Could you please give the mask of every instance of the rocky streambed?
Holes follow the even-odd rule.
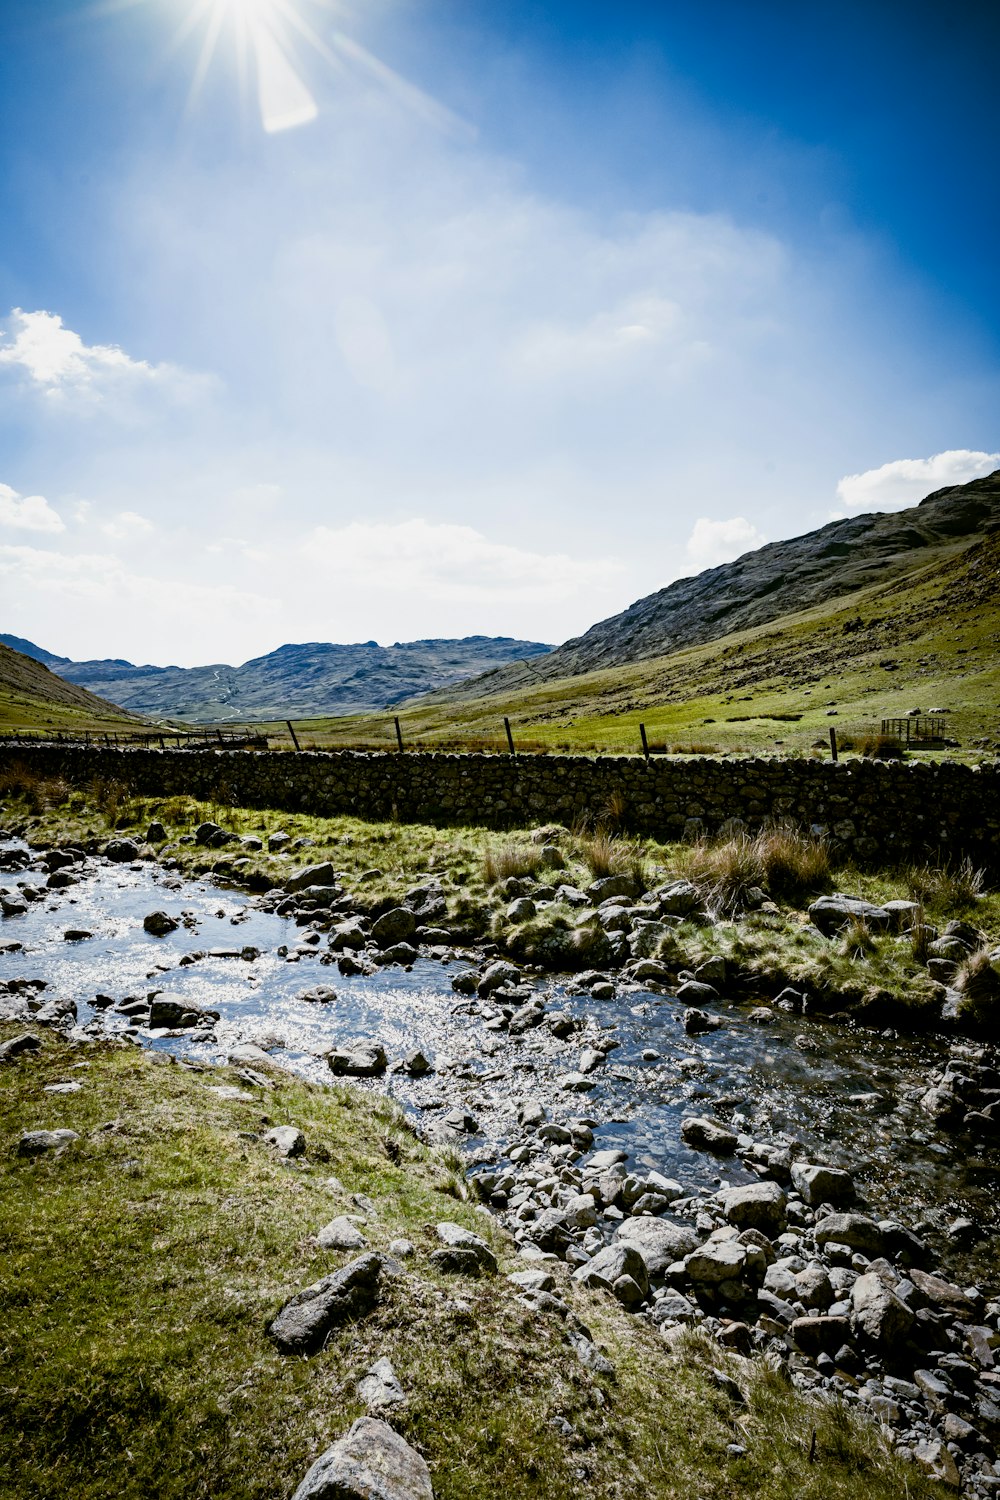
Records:
[[[427,1137],[462,1150],[474,1188],[513,1233],[525,1264],[517,1279],[527,1301],[558,1312],[567,1275],[600,1287],[671,1338],[687,1324],[702,1324],[725,1346],[784,1362],[797,1385],[865,1409],[921,1467],[974,1496],[1000,1493],[1000,1308],[997,1269],[1000,1068],[988,1046],[936,1036],[907,1037],[813,1016],[793,992],[764,1007],[731,1003],[721,959],[685,976],[641,954],[644,924],[670,926],[672,906],[692,899],[673,883],[613,931],[641,938],[613,964],[560,979],[511,964],[488,945],[462,947],[448,930],[445,898],[432,881],[412,890],[400,907],[368,920],[328,864],[290,873],[283,889],[253,896],[208,881],[188,882],[123,838],[100,850],[32,850],[12,839],[0,846],[0,1017],[17,1028],[0,1049],[9,1063],[48,1025],[85,1044],[106,1034],[177,1054],[196,1067],[232,1060],[248,1088],[266,1089],[275,1069],[287,1068],[321,1082],[340,1076],[393,1095]],[[578,892],[583,901],[636,901],[600,891]]]

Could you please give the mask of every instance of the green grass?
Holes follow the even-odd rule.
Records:
[[[465,1202],[451,1162],[416,1142],[393,1105],[363,1092],[281,1080],[246,1103],[220,1100],[210,1086],[238,1081],[229,1070],[192,1071],[137,1049],[100,1043],[81,1048],[47,1036],[42,1052],[5,1068],[0,1078],[0,1306],[0,1364],[5,1418],[0,1427],[0,1492],[14,1500],[57,1493],[70,1499],[273,1500],[290,1495],[311,1461],[361,1413],[355,1382],[374,1359],[388,1354],[411,1400],[391,1421],[430,1463],[437,1500],[494,1500],[495,1496],[627,1500],[640,1496],[778,1500],[926,1500],[943,1492],[890,1457],[875,1427],[860,1427],[835,1407],[814,1407],[765,1366],[725,1355],[702,1338],[688,1336],[672,1347],[597,1292],[569,1291],[573,1307],[617,1365],[617,1380],[591,1375],[567,1347],[559,1317],[524,1309],[505,1280],[443,1279],[428,1262],[436,1221],[454,1218],[491,1239],[505,1269],[515,1264],[511,1246],[491,1221]],[[417,1247],[404,1279],[388,1282],[374,1314],[335,1333],[321,1353],[310,1359],[282,1357],[265,1337],[265,1323],[286,1297],[347,1258],[319,1251],[310,1236],[333,1215],[350,1209],[355,1191],[376,1202],[364,1232],[376,1250],[403,1234]],[[59,1156],[25,1160],[13,1148],[23,1129],[70,1127],[81,1137]],[[297,1124],[307,1136],[307,1155],[292,1168],[281,1164],[257,1136],[269,1122]],[[707,1373],[712,1364],[725,1366],[745,1390],[748,1405],[733,1409]],[[74,1095],[46,1095],[42,1085],[71,1078],[84,1084]],[[747,1454],[732,1460],[725,1449],[736,1438]],[[571,1423],[573,1436],[557,1431],[554,1417]]]

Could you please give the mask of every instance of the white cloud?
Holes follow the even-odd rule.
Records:
[[[17,630],[44,645],[46,636],[55,630],[60,640],[65,640],[67,628],[74,628],[72,655],[85,660],[89,654],[127,656],[141,661],[150,641],[152,659],[164,663],[176,659],[176,621],[188,617],[197,621],[201,650],[187,653],[191,663],[213,658],[212,640],[220,638],[232,627],[244,634],[277,617],[278,605],[272,597],[224,583],[189,581],[175,575],[158,576],[134,570],[113,554],[95,553],[66,554],[28,546],[0,545],[0,572],[6,603]],[[152,634],[142,640],[127,622],[148,616]],[[83,605],[84,630],[78,618]]]
[[[156,371],[148,362],[133,360],[117,346],[96,345],[86,346],[78,334],[65,327],[61,316],[45,311],[27,312],[14,308],[9,319],[14,335],[13,343],[0,345],[0,364],[22,368],[36,383],[50,388],[73,384],[89,384],[103,373],[125,371],[144,378],[152,377]]]
[[[37,532],[56,533],[66,530],[64,523],[58,514],[41,495],[23,497],[6,484],[0,483],[0,525]]]
[[[99,528],[103,534],[114,540],[127,540],[148,534],[154,529],[153,524],[149,519],[135,512],[126,510],[120,512],[111,520],[102,524]]]
[[[29,312],[14,307],[9,316],[6,329],[0,325],[0,372],[6,370],[53,401],[70,397],[100,400],[110,395],[134,398],[142,389],[153,390],[174,400],[187,401],[210,394],[219,385],[215,377],[185,370],[169,363],[154,364],[133,358],[117,345],[87,345],[79,334],[64,325],[61,315],[42,310]],[[120,414],[127,414],[127,404]]]
[[[417,519],[395,522],[354,522],[338,528],[318,527],[305,541],[302,554],[325,572],[336,566],[339,587],[367,598],[374,591],[391,590],[395,596],[409,595],[415,603],[431,593],[435,600],[481,605],[502,602],[510,605],[510,633],[515,633],[514,606],[544,599],[553,602],[575,598],[582,592],[604,584],[622,572],[622,564],[616,558],[582,559],[563,553],[546,554],[495,541],[472,527]]]
[[[894,460],[875,469],[842,477],[837,486],[837,495],[842,504],[852,510],[878,510],[915,503],[937,489],[965,483],[988,474],[1000,466],[1000,454],[960,449],[941,452],[928,458]]]
[[[710,568],[732,560],[763,545],[766,539],[754,524],[744,517],[739,516],[716,521],[703,517],[697,519],[687,543],[686,552],[688,559],[699,569]]]

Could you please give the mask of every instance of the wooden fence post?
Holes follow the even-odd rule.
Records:
[[[401,730],[400,720],[398,716],[394,716],[394,722],[398,748],[399,752],[402,753],[404,748]]]
[[[293,727],[291,721],[285,721],[293,742],[296,751],[300,751],[301,747],[297,738]]]
[[[831,749],[831,754],[833,762],[838,762],[839,757],[838,752],[838,748],[835,727],[831,726],[829,730],[830,745]]]
[[[645,725],[641,722],[639,725],[643,754],[648,763],[650,756],[650,752],[647,737]]]
[[[509,718],[505,716],[503,720],[510,756],[515,756],[515,750]]]

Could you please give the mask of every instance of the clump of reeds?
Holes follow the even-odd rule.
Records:
[[[536,877],[542,869],[544,862],[541,849],[534,846],[508,843],[487,850],[483,858],[483,874],[487,885],[494,885],[510,877]]]

